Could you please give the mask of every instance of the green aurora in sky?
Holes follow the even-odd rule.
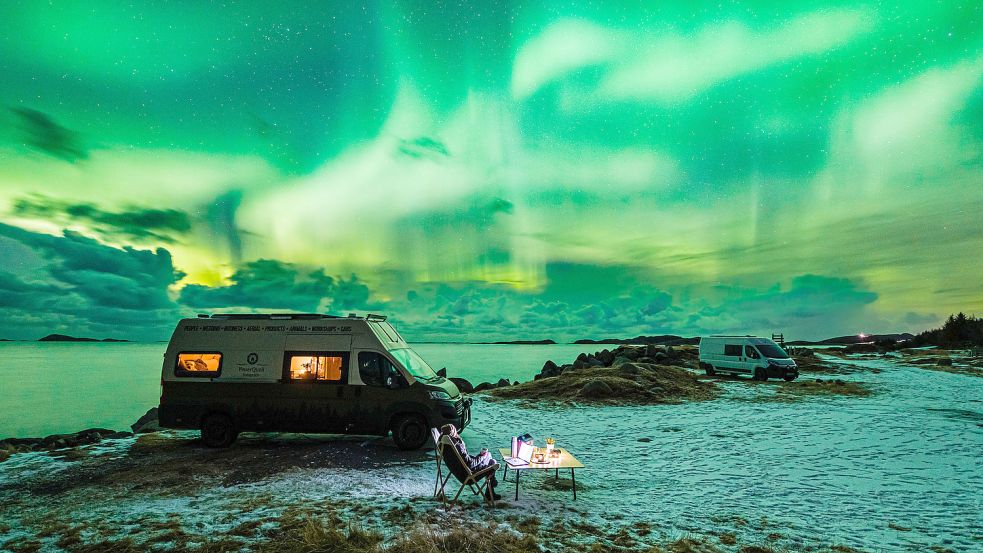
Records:
[[[795,338],[925,329],[955,310],[983,313],[983,9],[978,2],[939,2],[569,3],[240,3],[223,7],[199,2],[95,3],[5,1],[0,13],[0,338],[31,339],[50,333],[165,340],[180,315],[237,310],[389,313],[410,340],[567,339],[670,333],[784,333]]]

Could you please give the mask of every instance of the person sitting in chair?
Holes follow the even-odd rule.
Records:
[[[456,428],[453,424],[447,424],[441,427],[441,434],[449,436],[452,442],[472,472],[477,472],[490,466],[497,466],[498,463],[493,459],[487,448],[482,448],[478,455],[473,456],[468,453],[466,446],[460,437]],[[501,499],[501,495],[494,491],[495,486],[497,486],[496,469],[487,476],[488,481],[487,492],[489,498],[496,500]],[[445,456],[445,460],[450,458]]]

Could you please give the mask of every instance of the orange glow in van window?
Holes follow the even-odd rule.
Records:
[[[178,356],[178,364],[179,368],[187,372],[218,372],[221,359],[221,353],[180,353]]]
[[[315,356],[291,356],[290,369],[291,379],[300,380],[316,380],[341,381],[341,371],[343,358],[339,357]]]

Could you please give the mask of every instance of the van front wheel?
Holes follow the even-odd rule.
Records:
[[[393,439],[397,447],[402,450],[414,450],[423,446],[430,435],[425,421],[421,415],[406,415],[395,419],[392,429]]]
[[[201,439],[206,446],[216,448],[224,448],[230,446],[235,440],[238,434],[230,417],[224,414],[213,414],[208,416],[202,421],[201,428]]]
[[[753,380],[762,381],[768,381],[768,376],[766,370],[759,367],[754,370]]]

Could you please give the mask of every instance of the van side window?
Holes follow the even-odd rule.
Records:
[[[358,356],[359,370],[359,374],[362,382],[369,386],[386,387],[389,380],[391,378],[398,383],[399,374],[388,358],[377,352],[360,352]]]
[[[726,344],[724,347],[724,355],[731,356],[742,356],[742,349],[741,345],[736,345]]]
[[[220,375],[222,354],[218,352],[184,352],[178,354],[175,370],[175,376],[182,377],[215,377]]]
[[[343,356],[331,353],[289,353],[288,358],[290,380],[309,380],[342,382],[344,360]]]
[[[745,349],[745,356],[752,359],[759,359],[760,355],[754,347],[746,344]]]

